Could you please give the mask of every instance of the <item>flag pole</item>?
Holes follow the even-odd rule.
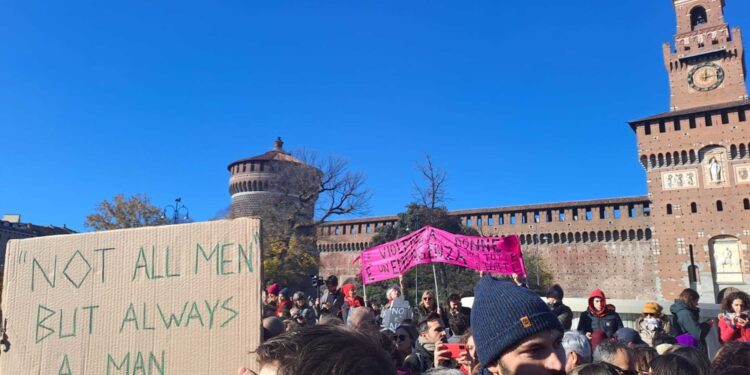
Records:
[[[440,301],[438,287],[437,279],[436,274],[435,265],[433,262],[432,266],[434,279],[435,288],[436,304],[437,308],[441,307],[440,306]]]

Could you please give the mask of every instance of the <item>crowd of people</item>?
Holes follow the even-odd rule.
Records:
[[[506,375],[514,374],[633,375],[719,375],[750,374],[750,298],[746,292],[729,289],[722,303],[722,312],[716,318],[722,347],[711,361],[706,348],[706,337],[712,326],[712,320],[700,322],[697,291],[685,289],[670,307],[671,317],[664,314],[663,307],[655,302],[646,302],[633,328],[625,327],[616,307],[608,303],[604,291],[597,289],[590,294],[586,311],[580,314],[577,326],[573,327],[574,313],[564,302],[564,291],[560,285],[552,285],[546,293],[546,302],[516,278],[511,282],[484,275],[474,290],[474,301],[471,308],[462,305],[460,294],[450,294],[444,305],[438,305],[434,291],[425,290],[409,318],[403,319],[394,330],[383,328],[384,313],[402,298],[402,287],[394,284],[386,293],[388,302],[382,306],[366,304],[353,284],[344,284],[340,289],[336,276],[325,279],[325,289],[319,298],[308,298],[300,291],[291,296],[288,290],[272,283],[266,290],[263,326],[263,343],[255,350],[262,374],[396,374],[400,375],[437,374],[459,374]],[[239,375],[253,374],[249,369],[241,368]]]

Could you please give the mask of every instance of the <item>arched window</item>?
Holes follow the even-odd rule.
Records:
[[[690,205],[691,209],[691,213],[697,213],[697,204],[694,202],[693,201]]]
[[[717,212],[719,212],[723,211],[723,204],[721,200],[717,200],[716,202],[716,206]]]
[[[652,232],[650,228],[645,230],[645,239],[647,240],[651,240],[652,236]]]
[[[672,215],[673,211],[672,205],[671,204],[667,204],[666,207],[666,211],[667,215]]]
[[[746,198],[743,201],[743,205],[745,210],[750,210],[750,199]]]
[[[695,31],[695,28],[708,22],[707,15],[705,8],[698,6],[691,10],[690,14],[691,18],[691,29]]]

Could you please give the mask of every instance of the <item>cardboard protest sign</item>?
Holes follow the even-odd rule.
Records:
[[[404,300],[401,296],[392,301],[392,306],[384,310],[383,323],[383,328],[395,332],[396,330],[403,320],[408,319],[412,319],[413,315],[413,312],[408,301]]]
[[[185,374],[235,374],[240,366],[257,367],[255,358],[247,353],[256,349],[261,340],[261,271],[260,220],[243,218],[231,220],[36,238],[10,241],[7,249],[2,308],[3,316],[7,321],[7,335],[11,350],[0,355],[0,374],[55,374],[59,375],[110,374],[180,375]]]
[[[437,262],[452,264],[490,273],[509,274],[516,273],[525,277],[526,273],[521,252],[520,242],[517,236],[499,237],[483,237],[456,235],[430,226],[426,226],[419,230],[399,239],[365,250],[358,258],[361,262],[361,271],[363,283],[367,284],[390,279],[400,276],[415,265]]]

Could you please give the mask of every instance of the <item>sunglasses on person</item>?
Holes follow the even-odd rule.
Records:
[[[433,298],[431,297],[424,297],[421,299],[426,301],[429,300],[433,300]]]
[[[405,341],[405,340],[410,337],[406,335],[394,335],[393,340],[396,341]]]

